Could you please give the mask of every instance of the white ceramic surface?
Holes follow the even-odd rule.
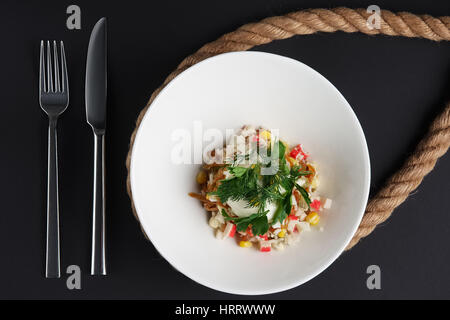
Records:
[[[370,166],[368,150],[362,128],[348,103],[333,85],[311,68],[293,59],[261,52],[239,52],[220,55],[201,62],[186,70],[165,87],[152,104],[138,130],[131,158],[131,184],[134,202],[141,224],[157,250],[178,270],[198,283],[223,292],[252,295],[274,293],[295,287],[313,278],[325,269],[341,254],[359,225],[368,198],[370,178]],[[300,143],[318,165],[321,183],[319,192],[334,201],[331,210],[322,213],[321,225],[325,229],[303,234],[299,243],[284,250],[261,253],[256,250],[240,248],[233,239],[217,240],[207,222],[208,215],[196,199],[188,197],[188,192],[199,190],[194,179],[201,165],[174,164],[171,160],[172,149],[176,143],[171,139],[175,129],[193,130],[193,122],[201,119],[204,128],[237,129],[245,124],[260,125],[270,129],[280,129],[280,136],[292,145]]]

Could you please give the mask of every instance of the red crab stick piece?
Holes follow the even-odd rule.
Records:
[[[236,232],[236,226],[237,225],[233,224],[232,228],[229,234],[229,237],[234,237],[234,236]]]
[[[224,234],[225,236],[234,237],[236,230],[236,225],[232,223],[228,222],[226,227],[224,231]]]
[[[290,155],[292,158],[297,159],[300,154],[305,160],[308,156],[302,149],[300,144],[296,146],[291,150]]]
[[[266,234],[262,235],[259,236],[259,237],[264,240],[267,241],[268,239],[268,235]]]
[[[265,241],[264,241],[260,243],[260,251],[263,252],[269,252],[271,251],[271,247],[270,243],[269,243]]]
[[[314,199],[310,205],[311,207],[312,208],[317,211],[320,210],[321,205],[321,201],[316,199],[315,200]]]

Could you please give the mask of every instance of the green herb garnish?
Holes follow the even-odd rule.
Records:
[[[278,157],[272,157],[272,151],[270,148],[264,152],[264,157],[260,149],[260,161],[250,167],[239,166],[239,162],[235,157],[235,162],[227,168],[233,177],[221,181],[219,186],[216,191],[209,194],[219,196],[222,203],[225,203],[230,200],[235,201],[244,200],[248,202],[248,207],[253,207],[257,209],[255,213],[247,217],[238,218],[229,216],[223,208],[221,212],[227,221],[233,221],[236,225],[238,231],[245,231],[251,225],[252,231],[254,235],[262,235],[268,232],[269,226],[267,216],[266,203],[276,202],[278,207],[274,215],[272,223],[283,222],[290,213],[292,207],[291,200],[292,191],[295,187],[300,193],[309,207],[311,201],[307,191],[295,182],[299,177],[311,174],[311,171],[303,171],[298,167],[289,168],[286,163],[285,154],[286,149],[283,143],[278,141],[274,143],[274,152],[278,151]],[[261,174],[269,171],[272,174]]]

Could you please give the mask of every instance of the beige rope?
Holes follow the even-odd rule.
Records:
[[[151,96],[146,106],[140,113],[136,122],[136,127],[132,134],[126,164],[128,170],[127,189],[130,199],[132,199],[129,173],[132,148],[137,130],[150,104],[166,84],[183,71],[195,64],[205,59],[222,53],[247,50],[272,41],[289,38],[295,35],[306,35],[318,32],[332,32],[341,31],[349,33],[359,32],[371,35],[381,34],[393,36],[424,38],[434,41],[450,41],[450,16],[445,16],[436,18],[428,15],[416,15],[406,12],[395,13],[385,10],[381,10],[381,22],[380,29],[369,29],[366,22],[370,14],[364,9],[352,9],[340,7],[332,9],[310,9],[268,18],[256,23],[249,23],[230,33],[224,35],[218,39],[203,46],[198,51],[184,59],[175,70],[165,80],[161,87],[155,90]],[[368,203],[365,214],[357,231],[347,248],[351,248],[362,238],[370,234],[376,226],[389,218],[394,209],[404,202],[411,192],[417,188],[423,179],[434,167],[438,158],[446,153],[450,145],[450,103],[448,103],[443,113],[434,120],[427,134],[418,145],[415,150],[398,172],[388,179],[385,185]],[[133,211],[137,219],[136,212],[132,201]]]
[[[353,238],[347,248],[349,249],[359,242],[360,239],[370,234],[376,226],[389,218],[394,209],[404,202],[411,192],[412,192],[419,186],[423,179],[434,167],[438,158],[445,154],[450,146],[450,101],[442,112],[433,122],[426,136],[418,144],[414,152],[406,161],[400,169],[393,175],[389,179],[383,187],[369,202],[366,209],[365,214],[359,227]]]

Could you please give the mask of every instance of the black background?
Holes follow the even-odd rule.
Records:
[[[192,53],[202,45],[248,22],[305,8],[343,6],[362,8],[374,3],[385,9],[450,16],[450,1],[296,1],[292,0],[164,1],[128,1],[2,1],[0,5],[1,60],[0,79],[0,166],[2,170],[0,220],[0,298],[34,298],[89,299],[93,298],[148,299],[156,298],[193,299],[228,299],[240,297],[214,291],[195,283],[172,268],[143,236],[132,214],[125,184],[126,176],[125,160],[136,117],[152,92],[184,57]],[[449,96],[450,44],[423,40],[338,33],[292,38],[256,48],[298,59],[317,70],[337,87],[353,107],[366,133],[372,164],[372,194],[410,152]],[[450,160],[447,154],[419,188],[395,213],[391,218],[352,250],[342,255],[330,268],[308,283],[286,292],[257,298],[289,299],[336,298],[348,299],[411,298],[450,298],[449,250],[450,216]],[[71,94],[70,106],[59,121],[60,201],[63,269],[72,264],[79,265],[83,271],[82,290],[69,291],[65,285],[66,274],[59,280],[44,280],[47,131],[47,119],[38,104],[38,52],[40,39],[65,40]],[[109,92],[107,146],[107,230],[109,274],[106,278],[89,277],[93,150],[92,132],[85,121],[84,96],[85,59],[90,30],[101,16],[108,17],[109,37]],[[372,292],[366,288],[366,267],[372,264],[380,265],[382,273],[382,290]],[[80,5],[82,14],[82,29],[75,31],[66,29],[66,7],[71,4]]]

